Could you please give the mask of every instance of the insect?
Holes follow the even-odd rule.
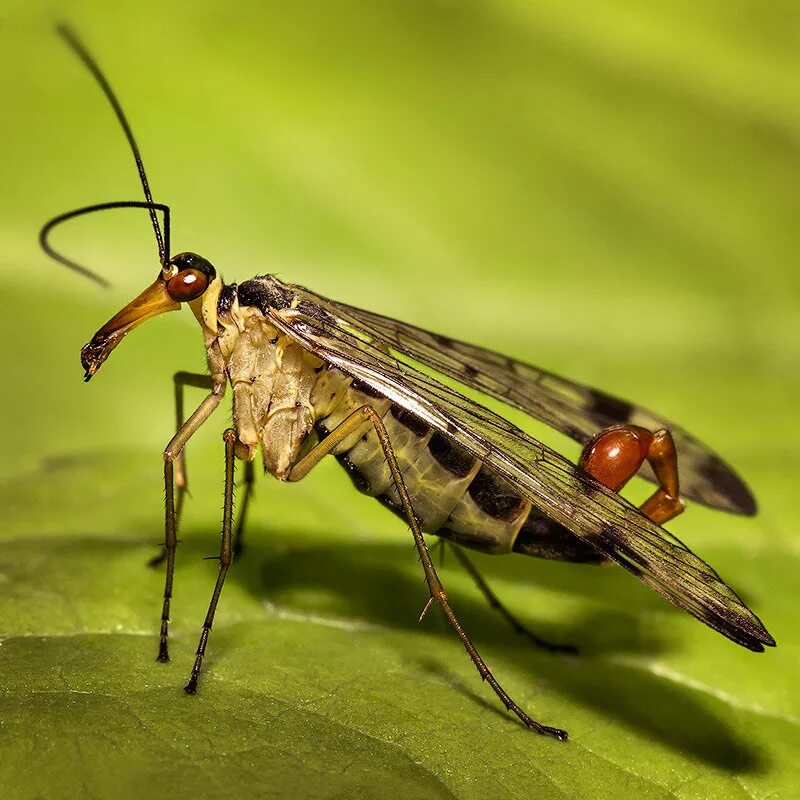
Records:
[[[170,255],[170,207],[154,201],[138,146],[116,96],[91,55],[69,28],[59,32],[102,88],[130,144],[146,200],[101,203],[59,215],[44,225],[39,238],[46,252],[65,265],[103,284],[104,279],[55,251],[48,242],[51,229],[69,219],[111,208],[142,208],[148,210],[158,247],[159,267],[155,281],[100,328],[80,352],[86,382],[92,378],[123,338],[144,320],[188,305],[200,325],[207,355],[208,374],[175,373],[178,429],[164,451],[165,541],[161,558],[167,564],[157,661],[169,661],[168,636],[179,518],[186,493],[184,447],[231,390],[234,426],[224,432],[224,510],[218,574],[185,692],[195,693],[220,594],[241,539],[233,533],[234,463],[245,461],[245,509],[253,486],[254,461],[260,454],[265,470],[283,482],[301,480],[327,455],[334,455],[349,473],[358,491],[374,496],[404,519],[411,530],[430,593],[421,615],[437,602],[481,675],[508,709],[532,730],[565,740],[566,731],[537,722],[512,700],[488,668],[454,612],[433,563],[422,532],[446,540],[481,589],[519,631],[523,628],[496,599],[462,548],[496,554],[515,553],[588,564],[615,562],[668,600],[734,642],[755,652],[776,644],[763,625],[713,569],[661,526],[683,510],[685,497],[728,512],[753,515],[756,503],[746,486],[730,467],[686,431],[635,405],[497,353],[322,297],[266,274],[238,284],[225,282],[210,262],[191,251]],[[585,446],[578,466],[573,464],[502,418],[411,365],[411,360],[542,420]],[[658,484],[654,494],[638,510],[618,493],[637,472]],[[205,388],[207,396],[187,418],[182,412],[185,387]],[[557,650],[535,636],[528,632],[534,643]]]

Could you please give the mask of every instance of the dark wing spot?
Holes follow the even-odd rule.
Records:
[[[565,423],[560,427],[563,434],[580,443],[587,443],[592,438],[591,434],[569,423]]]
[[[756,500],[747,486],[741,479],[724,461],[714,454],[710,454],[705,458],[696,461],[696,471],[722,495],[729,500],[736,512],[750,516],[754,515],[757,510]],[[697,499],[703,501],[703,493],[701,489],[697,493]]]
[[[356,489],[360,492],[366,494],[370,494],[370,484],[368,480],[361,471],[352,461],[347,453],[336,455],[337,461],[344,467],[351,479]]]
[[[630,534],[624,534],[605,524],[604,528],[606,541],[612,542],[612,546],[614,553],[622,556],[625,561],[625,568],[640,576],[649,566],[648,561],[641,553],[637,552],[624,540]],[[641,566],[645,570],[640,570],[636,568]]]
[[[570,562],[599,564],[607,560],[603,554],[587,543],[579,539],[567,529],[544,515],[536,508],[532,508],[522,526],[514,543],[513,551],[519,553],[536,557]]]
[[[428,444],[428,450],[438,463],[457,477],[466,477],[473,468],[476,459],[463,449],[453,443],[443,435],[437,432],[431,438]]]
[[[625,568],[629,572],[641,580],[645,575],[645,571],[631,563],[628,563]]]
[[[493,518],[511,522],[519,516],[526,504],[525,499],[515,493],[510,485],[501,479],[484,466],[477,474],[468,487],[468,491],[473,500],[482,511]]]
[[[588,414],[605,425],[610,421],[614,423],[628,423],[634,410],[634,406],[628,402],[594,389],[587,389],[586,394],[588,402],[586,410]]]
[[[463,371],[466,376],[470,378],[474,378],[480,374],[478,369],[476,369],[473,365],[469,364],[465,364],[463,367]]]
[[[430,431],[430,426],[418,417],[400,406],[395,404],[390,408],[391,415],[401,424],[408,429],[418,437],[424,437]]]

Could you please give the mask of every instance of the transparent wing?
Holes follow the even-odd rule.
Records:
[[[383,336],[373,342],[372,335],[353,314],[295,286],[300,301],[292,310],[270,312],[277,327],[324,361],[363,382],[421,418],[504,477],[542,511],[605,554],[675,604],[725,636],[751,650],[759,651],[775,643],[758,619],[710,567],[668,532],[652,523],[622,497],[610,491],[574,465],[499,416],[400,361],[387,352]]]
[[[642,426],[652,431],[667,427],[671,432],[678,454],[678,469],[682,495],[715,508],[748,515],[755,514],[756,504],[750,491],[734,470],[712,451],[678,425],[631,403],[492,351],[433,333],[397,320],[332,301],[332,306],[341,313],[355,319],[371,338],[466,385],[511,405],[584,444],[602,429],[614,425],[629,423]],[[652,471],[646,461],[641,470],[642,476],[655,481]]]

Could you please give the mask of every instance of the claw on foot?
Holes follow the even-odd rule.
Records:
[[[569,737],[567,731],[549,726],[543,726],[539,725],[534,728],[537,732],[543,735],[549,735],[554,737],[561,741],[566,741]]]

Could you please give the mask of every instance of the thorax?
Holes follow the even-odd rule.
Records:
[[[314,429],[315,421],[340,400],[350,382],[340,371],[328,369],[327,365],[292,339],[279,332],[258,308],[236,305],[223,317],[219,317],[217,334],[205,336],[210,370],[215,382],[229,383],[233,393],[233,418],[238,437],[235,454],[241,459],[253,460],[260,445],[265,468],[277,478],[286,479],[304,444]]]

